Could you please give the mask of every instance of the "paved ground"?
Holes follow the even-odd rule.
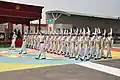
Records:
[[[0,49],[0,80],[49,80],[47,79],[52,80],[120,80],[120,48],[113,48],[112,51],[113,59],[109,60],[109,59],[104,60],[104,59],[96,61],[92,60],[87,62],[83,62],[79,60],[77,61],[73,59],[69,59],[59,55],[51,54],[46,54],[47,58],[47,60],[37,60],[33,59],[38,55],[39,52],[35,50],[28,49],[28,53],[30,54],[24,54],[20,55],[18,54],[20,50],[18,49],[17,49],[13,51],[12,52],[5,48],[6,49]],[[106,54],[106,51],[105,52]]]
[[[120,70],[120,59],[116,59],[112,60],[102,61],[96,62],[97,63],[104,65],[111,66],[112,67],[119,68]]]
[[[70,65],[64,65],[60,66],[48,67],[41,68],[31,69],[25,70],[13,71],[0,73],[0,76],[1,80],[120,80],[120,77],[114,76],[110,74],[105,73],[91,69],[76,65],[72,64]]]

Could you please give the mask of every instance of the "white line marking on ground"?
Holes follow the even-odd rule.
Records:
[[[91,62],[83,62],[81,63],[75,63],[75,64],[85,67],[93,69],[99,71],[103,72],[114,75],[120,77],[120,69],[108,66],[95,63]]]

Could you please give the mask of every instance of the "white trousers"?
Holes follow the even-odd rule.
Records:
[[[21,52],[25,52],[26,54],[27,50],[26,46],[24,42],[24,40],[21,48]]]
[[[70,51],[70,57],[74,57],[72,56],[76,53],[75,52],[74,42],[71,42],[71,51],[70,49],[71,53]]]
[[[90,57],[94,58],[95,56],[96,51],[96,47],[95,46],[91,46],[90,49],[90,56],[89,54],[88,58],[92,58]]]
[[[15,43],[16,39],[14,39],[13,38],[12,43],[10,48],[14,48],[15,50]]]
[[[108,44],[107,47],[107,53],[106,57],[112,57],[111,50],[111,48]]]
[[[87,60],[89,56],[88,56],[90,53],[90,47],[86,46],[85,45],[84,51],[84,55],[83,53],[82,59],[86,59],[84,58],[87,57]]]
[[[46,58],[45,53],[45,44],[44,43],[40,43],[40,47],[39,50],[40,52],[39,53],[40,57],[45,58]]]

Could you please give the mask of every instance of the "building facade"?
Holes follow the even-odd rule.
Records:
[[[58,29],[56,28],[65,29],[75,28],[79,28],[86,27],[84,28],[89,27],[90,27],[90,28],[93,32],[94,28],[100,27],[99,28],[103,29],[107,29],[108,32],[109,30],[109,28],[113,28],[113,32],[118,33],[120,32],[120,20],[118,16],[118,18],[116,17],[117,18],[113,17],[115,18],[111,17],[106,17],[102,16],[102,17],[92,15],[88,15],[77,13],[73,13],[62,11],[47,11],[46,14],[46,21],[49,25],[49,21],[50,19],[52,20],[53,18],[53,23],[50,23],[50,25],[53,24],[53,29]],[[56,17],[56,15],[61,15],[58,17]]]

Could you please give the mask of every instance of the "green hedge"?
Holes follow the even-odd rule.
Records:
[[[0,48],[6,48],[10,47],[10,45],[0,45]]]

